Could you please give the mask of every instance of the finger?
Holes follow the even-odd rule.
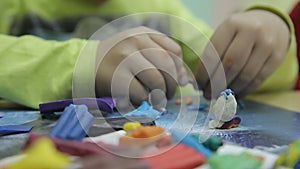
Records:
[[[235,37],[237,33],[237,29],[234,25],[229,22],[231,21],[226,21],[219,26],[213,35],[211,39],[211,43],[212,43],[215,49],[218,53],[221,59],[223,57],[227,50],[230,45]]]
[[[142,101],[144,101],[148,100],[149,93],[148,92],[140,82],[135,78],[133,78],[130,85],[129,93],[130,99],[134,105],[139,106],[137,105],[141,105]]]
[[[144,36],[139,46],[140,51],[144,57],[158,69],[164,77],[166,85],[166,94],[168,99],[172,98],[175,94],[177,85],[177,74],[176,67],[174,61],[167,51],[161,48],[158,44],[151,40],[148,36]]]
[[[110,93],[113,98],[116,98],[117,102],[117,108],[119,112],[127,112],[135,109],[135,105],[140,105],[140,104],[142,100],[146,100],[148,96],[146,89],[141,85],[139,83],[130,70],[126,69],[123,68],[127,66],[127,65],[123,63],[124,64],[121,63],[118,68],[117,68],[113,74],[111,84],[109,90]]]
[[[213,44],[208,44],[206,48],[205,49],[204,53],[203,53],[197,66],[194,75],[195,73],[195,78],[200,89],[204,90],[207,85],[208,85],[210,78],[214,72],[218,65],[221,61],[217,53],[212,45]]]
[[[229,86],[230,86],[230,88],[234,90],[237,95],[242,91],[253,81],[255,77],[259,72],[263,66],[269,56],[270,56],[271,52],[271,48],[270,48],[264,43],[257,43],[253,49],[250,55],[249,59],[243,69],[231,83]]]
[[[163,93],[163,94],[165,98],[166,92],[166,84],[165,80],[163,76],[157,68],[145,58],[144,57],[140,52],[135,52],[134,54],[129,57],[130,58],[129,62],[133,62],[134,61],[135,66],[130,66],[130,70],[131,72],[140,82],[146,89],[146,90],[149,89],[150,94],[153,90],[157,91],[161,91],[159,92],[153,92],[156,93]],[[159,98],[163,99],[163,100],[156,100],[153,102],[157,103],[161,102],[165,99],[158,97],[151,97],[154,98]]]
[[[174,53],[169,53],[169,54],[173,60],[173,61],[175,64],[178,80],[177,78],[178,83],[180,86],[184,86],[188,84],[189,83],[188,78],[188,74],[186,69],[184,65],[184,62],[181,57],[177,57],[179,56],[172,54]]]
[[[181,47],[173,40],[167,36],[162,34],[149,34],[149,37],[156,43],[164,49],[176,55],[177,56],[182,58],[182,54]]]
[[[136,76],[139,81],[147,88],[151,90],[158,89],[162,90],[162,91],[166,92],[166,87],[164,78],[157,68],[145,58],[144,57],[140,52],[135,52],[135,53],[129,56],[130,60],[128,59],[125,60],[129,60],[130,64],[135,64],[131,66],[130,65],[130,70],[133,75]]]
[[[154,49],[147,49],[141,50],[142,55],[150,62],[160,71],[164,78],[166,85],[166,94],[168,99],[172,98],[175,94],[177,85],[177,74],[174,62],[170,55],[165,51],[161,49],[156,49],[158,48]]]
[[[206,87],[208,85],[209,79],[214,73],[221,62],[222,59],[224,54],[225,54],[226,50],[230,45],[235,36],[236,32],[236,28],[231,25],[230,23],[226,22],[225,22],[219,26],[213,35],[211,39],[211,43],[208,43],[200,59],[201,59],[199,65],[197,66],[196,73],[196,79],[198,83],[198,84],[202,89]]]
[[[282,61],[283,57],[278,54],[271,54],[273,55],[269,56],[263,65],[259,72],[251,82],[241,92],[240,91],[239,98],[243,98],[244,97],[248,94],[254,92],[278,67]]]
[[[254,45],[254,36],[249,35],[249,32],[245,31],[241,31],[236,34],[236,35],[234,39],[225,53],[224,57],[222,59],[222,63],[225,73],[226,77],[226,81],[228,85],[232,82],[237,75],[241,72],[247,61],[248,60]],[[221,66],[220,64],[219,67]]]
[[[211,75],[209,83],[207,88],[205,88],[204,95],[205,97],[210,98],[210,97],[215,98],[220,94],[218,93],[226,89],[227,87],[242,70],[248,59],[253,47],[254,41],[254,36],[249,35],[249,33],[245,31],[239,31],[235,36],[235,37],[232,41],[232,42],[226,51],[222,59],[222,64],[219,64],[215,72]],[[222,82],[226,82],[223,84],[218,84]],[[210,91],[210,90],[214,90],[215,91]],[[213,84],[210,83],[215,83]]]
[[[204,97],[208,99],[216,99],[219,95],[221,92],[227,88],[226,78],[224,70],[222,66],[219,66],[215,72],[213,77],[212,77],[207,85],[204,90]]]
[[[150,34],[150,38],[161,47],[167,51],[168,51],[169,55],[173,57],[172,58],[175,64],[178,75],[178,81],[181,86],[186,85],[188,82],[187,74],[186,70],[184,66],[184,63],[182,59],[182,51],[180,45],[170,38],[164,35],[152,34]]]

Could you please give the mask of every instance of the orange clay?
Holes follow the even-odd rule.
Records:
[[[133,136],[131,137],[138,138],[147,138],[159,135],[164,133],[164,129],[162,127],[156,126],[144,126],[137,128],[138,129],[132,131],[131,135]]]
[[[193,102],[192,98],[188,97],[185,99],[185,101],[186,105],[190,105],[194,103]]]
[[[182,100],[180,99],[176,99],[175,104],[179,105],[180,104],[182,103]]]
[[[124,136],[119,139],[119,144],[125,146],[141,146],[148,145],[154,143],[164,137],[166,134],[163,128],[158,126],[142,126],[132,131],[131,132],[131,133]]]

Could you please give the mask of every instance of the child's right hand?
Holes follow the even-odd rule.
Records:
[[[151,102],[155,108],[162,108],[164,107],[155,107],[162,102],[166,96],[168,99],[174,96],[177,85],[184,85],[188,83],[187,74],[182,61],[182,54],[180,46],[167,36],[154,30],[144,27],[139,27],[127,30],[113,36],[101,42],[100,42],[97,61],[98,65],[96,79],[96,91],[97,97],[109,96],[126,99],[136,105],[140,105],[141,101],[148,100],[151,95]]]

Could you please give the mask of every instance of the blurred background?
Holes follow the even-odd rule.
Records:
[[[213,28],[215,28],[225,19],[231,15],[248,7],[255,4],[261,4],[261,3],[274,5],[275,6],[279,8],[288,13],[296,2],[298,1],[296,0],[225,0],[182,0],[183,3],[191,10],[194,15],[203,20]]]

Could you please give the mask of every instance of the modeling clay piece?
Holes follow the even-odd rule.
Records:
[[[185,134],[175,130],[174,129],[171,133],[172,143],[179,143],[179,142],[184,144],[194,149],[205,156],[205,157],[209,157],[212,153],[210,150],[205,147],[196,139],[191,135],[185,135]]]
[[[189,97],[185,98],[185,101],[186,105],[190,105],[193,104],[193,99]]]
[[[226,122],[230,121],[235,116],[237,108],[237,103],[234,96],[234,92],[232,90],[228,89],[224,90],[226,91],[221,92],[220,96],[215,103],[212,108],[210,113],[212,113],[214,117],[214,119],[209,122],[209,127],[212,128],[220,128]]]
[[[95,155],[81,158],[80,163],[74,166],[70,166],[69,169],[120,169],[150,169],[149,165],[145,162],[143,161],[139,158],[129,158],[133,156],[138,156],[140,150],[131,149],[131,150],[124,152],[119,152],[123,155],[119,155],[119,153],[112,153],[106,156],[99,155]]]
[[[205,163],[205,157],[201,154],[196,151],[192,148],[186,145],[182,144],[178,144],[175,146],[166,147],[161,149],[160,148],[160,152],[155,152],[155,154],[145,154],[143,160],[144,161],[148,163],[151,169],[192,169],[197,167]]]
[[[8,169],[59,169],[64,168],[68,166],[70,160],[68,155],[58,152],[51,140],[44,137],[42,137],[34,142],[28,149],[24,151],[25,157],[19,161],[9,166],[8,165]]]
[[[154,109],[153,108],[148,102],[144,101],[143,101],[141,105],[135,110],[131,112],[124,114],[125,117],[140,117],[151,118],[155,119],[159,118],[162,113]]]
[[[221,147],[223,144],[223,142],[221,138],[214,136],[212,136],[205,140],[203,140],[199,134],[195,135],[196,134],[191,135],[197,140],[204,143],[201,143],[207,148],[211,150],[212,151],[217,151],[219,147]]]
[[[137,122],[128,122],[123,125],[123,129],[128,132],[129,131],[137,129],[139,127],[141,127],[141,123]]]
[[[165,132],[163,128],[158,126],[142,126],[132,131],[130,135],[134,138],[148,138],[158,136],[164,134]]]
[[[279,158],[278,158],[276,162],[276,166],[285,166],[291,168],[296,168],[296,166],[300,167],[298,163],[299,163],[300,159],[300,139],[297,140],[290,144],[288,149],[285,153],[281,154]]]
[[[204,142],[203,141],[203,145],[207,148],[208,148],[212,151],[217,151],[219,147],[220,147],[224,144],[223,143],[222,139],[218,138],[218,137],[213,136],[209,138]]]
[[[183,101],[179,98],[180,99],[176,99],[175,102],[176,105],[180,105],[182,102]]]
[[[275,162],[278,157],[276,154],[269,153],[261,150],[248,148],[236,145],[228,144],[224,144],[224,145],[220,147],[217,151],[217,154],[220,155],[233,155],[240,156],[244,153],[249,154],[253,156],[258,158],[262,163],[260,167],[260,169],[269,169],[274,168],[274,166]]]
[[[101,135],[94,137],[87,137],[82,141],[87,142],[99,143],[99,142],[110,145],[117,146],[119,145],[119,141],[120,137],[127,135],[125,134],[127,133],[123,130],[118,130],[120,131],[109,132],[111,133]]]
[[[238,155],[225,154],[227,155],[219,155],[215,154],[211,156],[208,160],[208,162],[211,168],[214,169],[232,169],[230,168],[239,169],[258,169],[262,164],[261,158],[245,153],[242,154]]]
[[[24,133],[31,131],[31,130],[33,127],[34,126],[18,125],[10,125],[6,126],[0,126],[0,134],[9,134]]]
[[[221,127],[217,128],[219,129],[229,129],[238,127],[241,121],[241,118],[238,116],[234,116],[236,117],[232,117],[234,118],[229,121],[225,122],[224,123]]]
[[[83,105],[75,105],[71,104],[70,106],[66,107],[62,115],[52,130],[50,131],[49,136],[55,138],[65,139],[74,140],[82,140],[86,135],[93,122],[94,118],[88,111],[87,106]]]
[[[141,146],[150,144],[154,143],[162,138],[166,136],[165,130],[161,127],[157,126],[141,126],[133,130],[130,130],[125,136],[121,137],[119,141],[120,145],[131,146]]]
[[[77,98],[64,100],[60,100],[52,102],[43,103],[39,105],[40,111],[42,114],[46,113],[50,113],[59,111],[63,111],[65,107],[69,106],[70,104],[74,104],[78,105],[83,104],[88,106],[89,110],[95,110],[99,109],[106,112],[111,113],[116,106],[116,100],[110,97],[103,97],[101,98]]]
[[[185,99],[185,103],[186,105],[190,105],[193,104],[193,99],[189,97],[186,97]],[[178,105],[182,104],[182,99],[179,98],[175,100],[175,104]]]
[[[78,156],[80,157],[94,155],[98,154],[99,155],[106,155],[111,151],[118,150],[122,149],[120,147],[111,145],[108,145],[101,142],[96,142],[98,143],[92,142],[84,142],[63,140],[54,138],[50,138],[54,144],[56,148],[61,152],[63,152],[69,154],[73,156]],[[46,136],[38,134],[32,133],[31,133],[28,138],[25,144],[23,149],[27,150],[26,149],[30,148],[33,143],[37,140],[41,138]]]

